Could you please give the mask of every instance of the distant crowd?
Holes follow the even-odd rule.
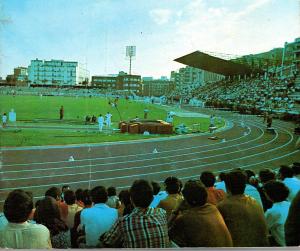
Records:
[[[249,112],[253,114],[259,114],[266,110],[270,111],[287,112],[295,110],[295,101],[292,95],[300,91],[299,87],[295,86],[296,75],[279,77],[269,76],[267,77],[263,76],[229,79],[223,80],[196,88],[192,88],[186,87],[186,89],[182,90],[178,94],[183,98],[183,102],[187,103],[192,99],[202,100],[206,107],[225,108],[232,110],[237,110],[243,112]]]
[[[33,193],[19,189],[10,192],[5,201],[2,214],[0,214],[0,248],[32,248],[36,249],[51,248],[151,248],[208,247],[253,247],[300,246],[300,163],[294,163],[290,166],[280,166],[278,172],[266,168],[261,170],[256,174],[251,170],[243,170],[238,168],[226,173],[220,173],[217,178],[211,171],[203,171],[198,179],[182,182],[179,178],[171,176],[165,179],[163,190],[158,183],[145,180],[135,180],[129,189],[121,190],[118,195],[115,187],[96,186],[92,189],[79,189],[75,191],[67,185],[60,188],[52,187],[47,190],[44,197],[33,204]]]

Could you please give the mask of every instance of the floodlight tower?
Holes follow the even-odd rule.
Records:
[[[130,63],[129,68],[129,75],[131,75],[131,71],[132,59],[134,59],[136,55],[136,46],[126,46],[126,58],[129,59]],[[130,76],[128,79],[128,92],[130,88]]]
[[[131,66],[132,58],[133,60],[136,55],[136,46],[126,46],[126,58],[129,59],[130,63],[129,68],[129,75],[131,75]]]

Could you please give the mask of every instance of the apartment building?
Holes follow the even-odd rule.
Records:
[[[28,79],[30,85],[65,86],[69,86],[82,85],[87,84],[89,80],[89,73],[87,69],[81,64],[77,62],[68,61],[60,60],[51,60],[49,61],[36,59],[31,61],[31,63],[28,68]]]

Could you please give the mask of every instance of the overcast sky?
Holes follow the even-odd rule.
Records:
[[[282,47],[285,41],[292,42],[295,38],[300,36],[300,8],[298,0],[0,0],[0,33],[1,59],[0,76],[4,77],[13,72],[13,68],[19,66],[28,66],[31,60],[36,58],[48,60],[55,59],[78,61],[87,65],[90,75],[96,75],[115,74],[122,70],[129,72],[129,62],[126,58],[125,49],[126,45],[136,45],[137,54],[132,66],[132,73],[141,75],[158,77],[162,75],[169,76],[171,70],[176,70],[184,65],[172,61],[176,58],[197,50],[224,53],[237,55],[250,54],[266,51],[276,47]]]

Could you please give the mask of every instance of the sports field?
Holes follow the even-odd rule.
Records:
[[[0,100],[1,114],[8,113],[13,108],[17,115],[17,123],[8,123],[8,127],[0,131],[1,147],[13,146],[61,145],[85,143],[92,143],[133,140],[146,138],[165,137],[170,137],[170,135],[152,135],[148,136],[129,134],[123,134],[116,132],[120,120],[129,120],[137,117],[143,119],[145,107],[149,110],[148,119],[159,120],[166,120],[167,111],[175,111],[174,123],[174,127],[182,123],[192,130],[195,124],[202,131],[208,131],[209,119],[206,117],[202,117],[181,113],[178,109],[174,108],[136,101],[121,99],[118,102],[117,108],[109,104],[110,98],[89,97],[25,96],[0,95]],[[104,130],[101,134],[97,129],[97,124],[85,124],[85,118],[88,114],[91,118],[94,114],[97,118],[101,113],[103,116],[109,111],[112,115],[112,130]],[[64,118],[61,122],[59,119],[59,108],[64,105]],[[223,127],[224,121],[216,120],[216,127]]]

